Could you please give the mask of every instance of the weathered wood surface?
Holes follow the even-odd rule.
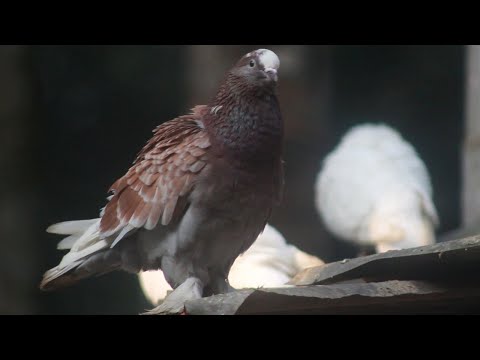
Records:
[[[467,277],[477,278],[480,270],[480,235],[469,238],[409,249],[393,251],[332,263],[319,267],[307,269],[297,275],[290,283],[296,285],[329,284],[352,279],[364,279],[368,281],[403,280],[446,280],[459,278],[467,280]]]
[[[441,314],[449,313],[480,314],[480,288],[474,288],[459,286],[448,287],[427,282],[415,281],[389,281],[377,283],[350,283],[330,285],[294,286],[288,288],[253,290],[244,290],[226,295],[216,296],[186,303],[186,312],[190,315],[250,315],[273,314]]]
[[[256,291],[252,289],[248,289],[246,290],[240,290],[232,293],[224,294],[187,302],[185,306],[186,313],[190,315],[208,315],[212,314],[219,315],[234,315],[247,298]]]
[[[337,262],[306,270],[296,276],[288,286],[274,289],[252,289],[186,302],[186,313],[192,315],[299,314],[480,314],[480,236],[422,247],[390,252]]]

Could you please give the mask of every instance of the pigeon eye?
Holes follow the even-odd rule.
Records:
[[[249,62],[249,65],[252,69],[255,65],[255,62],[256,61],[252,60]]]

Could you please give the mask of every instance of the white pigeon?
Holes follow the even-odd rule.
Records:
[[[236,259],[230,271],[228,279],[232,287],[239,289],[243,288],[276,287],[281,286],[285,284],[298,273],[306,268],[323,265],[325,263],[316,257],[301,251],[294,246],[287,243],[283,236],[273,227],[267,224],[264,231],[247,251]],[[155,305],[165,298],[171,288],[166,281],[161,270],[155,271],[139,272],[139,278],[142,289],[145,295],[150,302]]]
[[[383,124],[364,124],[352,128],[343,138],[337,148],[326,157],[315,184],[316,198],[316,207],[327,229],[341,239],[363,245],[374,245],[378,253],[390,250],[403,249],[431,244],[435,242],[434,230],[438,223],[437,213],[432,198],[432,187],[427,169],[413,147],[402,138],[397,131]]]

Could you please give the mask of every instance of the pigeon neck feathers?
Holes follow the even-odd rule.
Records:
[[[205,117],[206,128],[210,135],[213,147],[235,160],[242,161],[262,160],[266,158],[279,157],[281,153],[281,146],[283,138],[283,131],[282,120],[278,101],[276,96],[274,84],[265,84],[259,85],[246,81],[240,76],[229,73],[213,100],[208,106],[210,110]]]

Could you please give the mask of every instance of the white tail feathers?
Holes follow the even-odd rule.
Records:
[[[46,231],[50,233],[65,235],[69,235],[57,244],[57,248],[63,250],[71,250],[63,258],[59,265],[51,269],[45,273],[41,285],[41,289],[47,289],[52,281],[60,277],[81,264],[89,256],[101,250],[109,247],[108,241],[100,238],[99,228],[100,218],[96,219],[64,222],[52,225]],[[69,282],[67,277],[64,282]]]
[[[64,235],[70,235],[61,241],[57,245],[57,250],[66,250],[71,249],[80,238],[87,232],[89,228],[98,223],[99,223],[100,219],[98,217],[97,219],[70,221],[55,224],[48,227],[46,231],[49,233]]]
[[[68,250],[72,248],[75,242],[79,239],[81,235],[73,234],[65,238],[57,244],[57,249],[60,250]]]
[[[135,229],[135,227],[129,224],[122,229],[120,233],[113,242],[110,247],[113,248],[118,242],[124,238],[126,234]]]
[[[78,262],[74,262],[69,264],[68,266],[64,266],[64,267],[57,266],[49,270],[44,274],[40,287],[43,290],[49,290],[52,282],[68,272],[73,269],[81,263],[79,260]],[[68,283],[68,279],[65,279],[64,283]],[[60,287],[57,283],[55,287]]]
[[[46,231],[49,233],[64,235],[80,234],[84,232],[92,225],[101,219],[96,219],[84,220],[72,221],[68,221],[55,224],[48,227]]]

